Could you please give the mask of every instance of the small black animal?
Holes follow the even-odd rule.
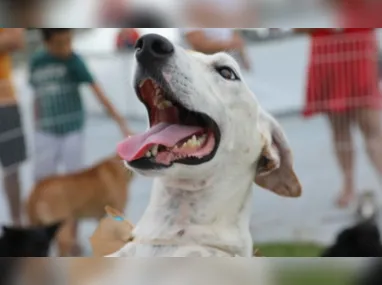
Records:
[[[3,232],[0,238],[0,285],[13,285],[13,279],[17,274],[21,259],[17,257],[44,257],[48,256],[50,246],[61,223],[56,223],[51,225],[31,228],[18,228],[3,226]]]
[[[380,232],[374,220],[367,220],[359,223],[349,228],[345,229],[338,235],[336,240],[334,244],[326,249],[321,256],[324,257],[382,257],[382,249]]]
[[[381,257],[376,259],[372,259],[372,264],[369,265],[364,272],[362,272],[360,277],[356,279],[356,281],[354,285],[381,285],[382,283],[382,261]]]
[[[48,256],[50,246],[55,236],[55,235],[61,224],[61,222],[58,222],[51,225],[27,228],[16,228],[5,226],[3,226],[3,233],[0,239],[0,257],[44,257]]]

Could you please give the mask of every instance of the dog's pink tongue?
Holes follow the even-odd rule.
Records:
[[[203,128],[194,126],[188,126],[173,124],[161,123],[156,125],[143,134],[138,134],[130,137],[126,139],[122,142],[118,144],[117,151],[121,158],[129,162],[140,158],[144,156],[147,151],[153,145],[162,145],[168,147],[173,147],[179,142],[199,132],[203,132]]]

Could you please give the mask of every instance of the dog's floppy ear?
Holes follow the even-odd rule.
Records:
[[[290,197],[297,197],[301,195],[301,185],[294,171],[292,155],[290,148],[285,135],[281,127],[275,119],[263,110],[259,109],[259,127],[262,134],[263,142],[263,148],[262,153],[257,163],[254,182],[261,187],[270,190],[279,195]]]

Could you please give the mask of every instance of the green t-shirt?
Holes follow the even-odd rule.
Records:
[[[80,56],[74,53],[68,59],[62,59],[55,57],[45,50],[36,53],[32,58],[30,64],[30,83],[34,89],[36,117],[36,126],[38,130],[51,133],[58,135],[63,135],[75,131],[81,130],[84,124],[85,113],[79,90],[80,83],[94,83],[93,78]]]

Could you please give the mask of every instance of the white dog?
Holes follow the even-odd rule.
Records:
[[[118,152],[130,168],[143,175],[155,177],[150,203],[143,216],[134,229],[134,241],[109,257],[148,257],[229,256],[252,257],[252,241],[249,229],[252,182],[281,196],[296,197],[301,194],[301,186],[293,170],[291,152],[282,130],[276,121],[263,110],[243,80],[238,65],[232,57],[224,53],[209,55],[186,51],[158,35],[151,34],[142,37],[137,44],[134,84],[137,95],[147,109],[150,127],[147,132],[128,138],[118,146]]]

